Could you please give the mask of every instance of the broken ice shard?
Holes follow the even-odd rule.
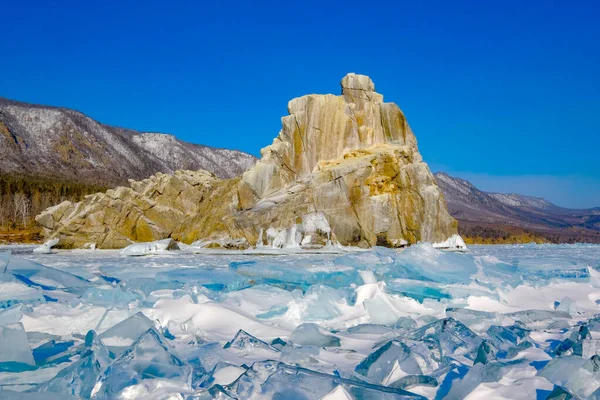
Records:
[[[569,337],[559,344],[559,345],[554,351],[556,356],[573,355],[583,356],[583,344],[584,340],[592,338],[590,332],[589,328],[587,324],[583,324],[575,329],[569,336]]]
[[[476,356],[477,350],[481,344],[482,339],[463,324],[452,318],[445,318],[431,323],[407,334],[407,338],[413,340],[426,342],[433,345],[438,348],[444,356],[465,356],[473,361]]]
[[[370,355],[355,368],[356,372],[368,378],[371,382],[388,386],[393,384],[410,375],[422,375],[423,373],[417,361],[408,346],[397,340],[391,340]]]
[[[75,343],[72,341],[62,342],[58,342],[54,339],[39,346],[33,350],[33,356],[37,365],[40,366],[45,364],[50,359],[68,350]]]
[[[518,323],[514,325],[506,327],[493,325],[488,328],[487,333],[493,346],[497,349],[497,356],[503,358],[512,358],[520,351],[533,346],[528,337],[529,330],[521,324]]]
[[[235,365],[230,363],[224,362],[218,362],[214,367],[210,373],[204,375],[198,387],[208,388],[214,385],[228,385],[235,381],[238,377],[246,371],[246,368]]]
[[[224,349],[233,348],[246,351],[258,348],[276,353],[280,351],[263,341],[251,335],[243,330],[239,330],[231,341],[227,342],[224,346]]]
[[[84,348],[78,361],[60,371],[53,379],[39,386],[36,390],[40,392],[51,392],[72,395],[84,398],[89,398],[98,377],[108,366],[112,360],[111,359],[108,350],[100,340],[94,331],[89,331],[85,339]]]
[[[109,349],[117,355],[119,355],[131,345],[144,333],[149,329],[154,328],[156,325],[141,312],[139,312],[134,315],[120,322],[98,336]]]
[[[273,361],[264,361],[254,363],[251,368],[242,375],[232,384],[227,387],[228,392],[238,398],[267,398],[290,399],[320,399],[333,391],[337,386],[342,385],[352,398],[359,399],[425,399],[420,396],[401,389],[385,387],[355,380],[349,380],[334,375],[330,375]]]
[[[7,266],[6,271],[22,282],[29,286],[45,290],[54,290],[59,289],[67,292],[82,294],[86,288],[91,286],[90,282],[78,276],[53,268],[49,267],[24,259],[16,259],[12,258]]]
[[[596,356],[588,360],[579,356],[571,355],[552,359],[540,373],[538,374],[556,385],[566,388],[570,392],[584,399],[589,396],[600,387],[600,357]]]
[[[172,354],[168,346],[155,329],[149,329],[111,364],[98,379],[91,394],[94,399],[113,399],[123,395],[123,391],[134,386],[137,393],[149,394],[160,388],[171,387],[175,390],[191,391],[191,367]]]
[[[17,323],[0,327],[0,371],[18,372],[22,371],[35,369],[35,363],[31,349],[28,343],[27,335],[21,323]]]
[[[340,339],[332,335],[322,333],[320,328],[315,323],[306,323],[298,326],[292,333],[289,340],[296,345],[307,346],[330,347],[340,347]]]

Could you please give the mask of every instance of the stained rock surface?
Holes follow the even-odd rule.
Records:
[[[416,139],[397,104],[383,102],[383,95],[376,93],[372,79],[364,75],[348,74],[342,81],[342,95],[307,95],[291,100],[288,105],[289,115],[282,118],[282,130],[273,143],[262,150],[259,162],[240,177],[221,181],[206,171],[177,171],[174,175],[158,174],[139,182],[130,181],[130,188],[122,187],[89,196],[79,203],[64,202],[43,212],[35,219],[43,226],[46,237],[59,237],[64,247],[81,247],[94,242],[98,248],[120,248],[134,241],[148,241],[169,238],[188,243],[200,240],[223,247],[236,247],[269,245],[284,246],[320,246],[331,240],[340,244],[367,247],[377,245],[396,247],[420,241],[442,241],[456,233],[456,222],[448,213],[443,196],[432,174],[419,153]]]

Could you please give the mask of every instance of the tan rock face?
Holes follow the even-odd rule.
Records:
[[[448,214],[444,199],[431,173],[419,154],[415,137],[401,111],[394,103],[383,103],[383,96],[374,91],[374,84],[368,76],[349,74],[342,81],[342,95],[307,95],[290,101],[288,107],[289,115],[282,118],[282,130],[272,144],[261,151],[262,159],[240,178],[220,181],[206,172],[179,171],[173,176],[159,174],[140,182],[130,182],[131,188],[120,188],[88,197],[84,202],[76,204],[64,203],[49,209],[36,218],[43,225],[47,236],[60,236],[62,245],[78,247],[92,241],[102,248],[122,247],[130,241],[147,241],[170,237],[189,243],[200,239],[220,241],[245,239],[250,245],[267,244],[267,230],[282,230],[297,226],[304,244],[323,243],[325,236],[307,232],[305,226],[316,215],[322,216],[331,227],[331,238],[344,245],[374,246],[383,245],[392,247],[419,241],[441,241],[456,233],[456,221]]]

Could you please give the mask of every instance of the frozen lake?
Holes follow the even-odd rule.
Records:
[[[449,253],[422,243],[400,252],[383,248],[338,254],[293,254],[272,256],[191,254],[183,251],[140,257],[124,257],[117,251],[58,251],[51,254],[32,254],[29,246],[3,246],[0,255],[0,398],[62,399],[75,398],[210,399],[214,398],[291,399],[481,398],[558,399],[564,392],[583,398],[600,398],[600,289],[600,245],[574,245],[471,246],[466,253]]]

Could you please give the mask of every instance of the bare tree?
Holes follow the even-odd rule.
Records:
[[[22,223],[24,227],[28,227],[27,226],[29,222],[31,213],[32,205],[31,201],[28,197],[24,196],[24,199],[21,205],[21,213]]]
[[[13,221],[16,223],[20,218],[24,227],[26,227],[30,216],[31,208],[31,204],[29,198],[23,193],[20,192],[13,195]]]

